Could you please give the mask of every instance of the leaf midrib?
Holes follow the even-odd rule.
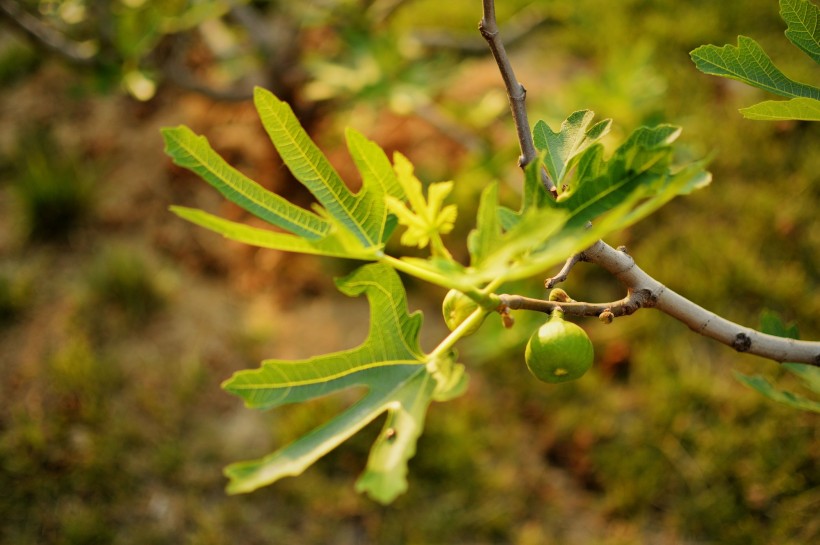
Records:
[[[304,148],[300,146],[297,139],[291,132],[287,130],[287,125],[280,116],[281,108],[277,110],[270,109],[272,114],[276,119],[278,127],[277,131],[284,134],[291,143],[293,148],[302,156],[311,168],[319,177],[320,181],[329,191],[333,197],[336,204],[344,211],[347,220],[353,223],[356,228],[354,234],[361,240],[367,244],[367,247],[372,247],[378,244],[370,239],[363,226],[355,217],[345,204],[345,199],[339,194],[331,180],[327,178],[310,155]],[[346,195],[356,201],[358,197],[350,193],[348,188]],[[339,177],[337,181],[345,189],[347,189]]]
[[[322,229],[318,230],[309,224],[303,223],[297,220],[292,220],[288,217],[270,210],[264,203],[241,190],[231,183],[221,169],[216,169],[201,154],[196,152],[196,149],[185,145],[181,138],[175,135],[175,140],[178,146],[204,167],[225,186],[231,189],[252,203],[259,207],[272,213],[277,216],[297,225],[306,231],[315,234],[317,238],[323,238],[327,233],[330,226],[325,220],[306,210],[302,209],[297,211],[300,215],[304,214],[311,222],[315,221],[321,225]],[[241,173],[237,171],[237,174],[246,179],[242,180],[250,184],[255,183]],[[286,201],[283,203],[290,206],[296,206]],[[193,139],[199,138],[192,133]],[[264,190],[260,185],[260,189]]]
[[[407,365],[423,366],[425,363],[415,359],[408,359],[406,360],[384,360],[362,365],[331,375],[325,375],[311,379],[307,379],[299,381],[276,383],[257,383],[242,385],[231,385],[230,390],[253,390],[268,389],[273,390],[327,383],[347,377],[354,374],[367,371],[374,368]],[[310,359],[304,362],[286,362],[290,365],[297,363],[310,363]],[[264,365],[270,365],[265,362]]]

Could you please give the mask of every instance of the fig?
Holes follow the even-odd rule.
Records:
[[[552,312],[548,321],[539,328],[531,337],[528,342],[525,353],[525,358],[528,369],[535,377],[544,382],[559,383],[578,379],[586,373],[592,365],[594,357],[593,346],[587,334],[580,326],[564,320],[561,308],[556,308]]]
[[[452,288],[446,295],[442,305],[442,311],[445,322],[450,331],[454,330],[480,306],[477,303],[461,292]],[[484,320],[482,320],[465,332],[465,336],[473,333],[480,327]]]

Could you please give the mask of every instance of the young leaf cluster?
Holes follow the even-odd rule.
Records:
[[[349,296],[366,295],[370,305],[370,329],[367,339],[356,348],[297,361],[268,360],[258,369],[238,372],[222,386],[254,409],[269,409],[285,404],[303,402],[351,387],[364,387],[368,391],[353,406],[294,442],[262,458],[228,466],[229,492],[247,492],[300,472],[385,412],[388,416],[356,488],[387,504],[406,489],[407,460],[413,455],[429,403],[451,399],[466,389],[464,366],[456,362],[453,346],[461,338],[474,332],[500,301],[494,291],[506,282],[540,274],[606,235],[634,223],[673,197],[709,182],[709,175],[698,162],[679,168],[672,166],[673,144],[681,130],[670,126],[638,129],[606,160],[601,139],[611,127],[609,119],[593,124],[593,112],[574,112],[556,133],[540,121],[533,136],[541,156],[527,168],[523,200],[517,211],[500,205],[498,185],[491,182],[482,193],[474,230],[468,236],[469,265],[456,262],[441,237],[452,229],[457,216],[456,206],[445,202],[454,182],[429,183],[426,193],[409,160],[397,152],[391,162],[383,150],[353,129],[346,132],[347,147],[363,181],[360,192],[352,192],[298,122],[290,107],[266,90],[255,89],[254,99],[262,124],[285,164],[318,201],[311,210],[299,207],[253,181],[223,160],[205,139],[183,126],[163,130],[167,152],[176,164],[195,172],[226,198],[272,226],[276,231],[231,221],[197,209],[175,206],[170,209],[180,217],[234,240],[266,248],[371,262],[336,282],[338,289]],[[396,270],[462,293],[477,303],[476,309],[428,354],[417,344],[422,315],[408,313],[404,289]],[[384,248],[395,231],[402,229],[401,244],[431,250],[428,258],[387,255]],[[566,189],[556,204],[541,183],[542,168]]]
[[[696,67],[704,73],[733,79],[789,99],[785,101],[768,100],[740,110],[745,118],[757,120],[797,120],[820,121],[820,88],[813,85],[797,82],[789,78],[775,66],[771,59],[754,39],[744,36],[738,36],[738,46],[726,45],[722,47],[705,45],[693,50],[690,55]],[[808,0],[780,0],[780,15],[788,25],[785,34],[789,41],[800,49],[820,66],[820,8]]]

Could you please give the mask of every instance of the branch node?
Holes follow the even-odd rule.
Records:
[[[516,94],[512,95],[511,93],[510,98],[517,101],[524,101],[526,98],[527,91],[525,87],[521,84],[519,84],[518,87],[519,92]]]
[[[566,261],[564,265],[557,275],[553,277],[545,279],[544,285],[546,289],[550,289],[559,283],[564,282],[567,278],[573,266],[580,261],[584,261],[585,257],[583,252],[580,252],[571,256]]]
[[[658,301],[658,294],[654,293],[649,289],[646,288],[635,291],[635,298],[637,301],[639,306],[645,308],[652,308],[656,306]]]
[[[736,335],[736,336],[732,344],[732,346],[736,351],[741,352],[746,352],[750,350],[752,346],[752,341],[750,337],[744,333],[740,333]]]

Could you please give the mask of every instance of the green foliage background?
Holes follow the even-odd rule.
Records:
[[[2,29],[2,78],[0,149],[0,491],[0,543],[639,543],[805,544],[820,540],[820,422],[817,416],[778,406],[733,380],[732,370],[763,374],[800,392],[800,385],[771,363],[736,354],[649,310],[607,326],[585,321],[597,349],[596,368],[578,383],[551,387],[533,381],[523,365],[523,345],[539,318],[518,313],[516,328],[505,332],[491,316],[475,341],[459,347],[473,377],[466,396],[432,409],[410,469],[410,491],[385,509],[354,493],[352,486],[379,425],[370,427],[301,476],[242,497],[226,497],[220,469],[229,462],[267,452],[310,429],[351,401],[338,396],[257,416],[218,388],[222,379],[267,357],[304,357],[357,345],[367,333],[365,304],[336,294],[330,278],[347,272],[347,264],[250,251],[185,226],[165,210],[173,202],[218,208],[205,187],[173,169],[162,155],[158,127],[179,123],[219,129],[217,144],[256,178],[287,188],[260,128],[247,121],[247,108],[207,103],[169,86],[147,104],[92,89],[97,74],[75,71],[32,51]],[[820,127],[804,123],[763,123],[744,120],[736,110],[767,97],[761,92],[696,72],[687,52],[704,43],[733,43],[740,33],[757,39],[787,75],[817,84],[817,68],[789,47],[775,1],[722,1],[499,2],[502,30],[543,17],[543,22],[509,47],[518,76],[527,87],[531,119],[545,118],[554,127],[572,111],[588,108],[615,121],[613,138],[642,124],[666,121],[682,125],[692,158],[715,152],[712,186],[673,203],[608,243],[626,245],[642,267],[674,290],[735,321],[754,326],[763,307],[799,324],[802,338],[820,339],[820,236],[815,212],[820,206]],[[311,130],[325,151],[343,150],[343,127],[349,125],[412,159],[422,180],[453,179],[462,218],[470,217],[483,184],[499,178],[508,197],[520,183],[516,145],[498,77],[475,29],[480,3],[409,1],[383,23],[370,20],[357,2],[335,2],[332,14],[308,2],[302,10],[272,2],[268,9],[297,20],[303,31],[301,67],[309,76],[297,95],[324,99]],[[71,207],[72,230],[48,234],[53,226],[25,213],[44,193],[24,191],[35,149],[22,143],[33,125],[44,126],[64,148],[51,156],[51,180],[64,180],[55,199]],[[564,288],[576,299],[607,300],[622,296],[605,273],[581,265]],[[426,327],[439,327],[440,290],[412,283],[410,307],[424,309]],[[424,46],[439,36],[453,37],[460,48]],[[540,294],[537,279],[520,291]],[[468,221],[449,240],[467,235]]]

